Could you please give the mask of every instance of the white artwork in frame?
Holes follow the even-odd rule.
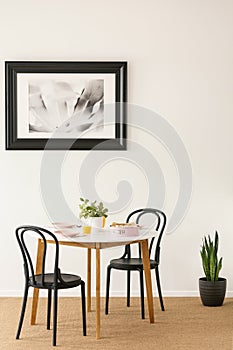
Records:
[[[59,129],[59,137],[68,138],[78,137],[81,138],[99,138],[100,134],[104,138],[115,138],[115,113],[104,113],[104,105],[114,104],[114,99],[115,75],[111,74],[91,74],[91,76],[86,74],[40,74],[40,76],[33,74],[19,74],[17,82],[18,88],[17,108],[18,112],[17,129],[19,138],[50,138],[54,132]]]

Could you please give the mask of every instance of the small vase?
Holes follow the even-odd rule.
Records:
[[[95,233],[100,232],[104,226],[105,221],[104,219],[106,218],[102,217],[91,217],[89,218],[88,219],[88,223],[91,227],[92,225],[92,232]]]

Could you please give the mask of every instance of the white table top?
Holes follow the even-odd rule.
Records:
[[[138,242],[142,240],[151,238],[156,236],[157,234],[156,230],[151,230],[147,228],[140,229],[139,235],[135,236],[123,236],[118,233],[114,233],[112,229],[99,229],[98,232],[94,232],[89,234],[83,234],[79,228],[80,234],[76,236],[70,237],[65,233],[63,234],[55,232],[58,230],[50,227],[48,229],[55,234],[59,242],[64,242],[76,243],[81,246],[95,248],[104,248],[121,245],[130,244],[128,243]],[[61,229],[58,231],[62,231]]]

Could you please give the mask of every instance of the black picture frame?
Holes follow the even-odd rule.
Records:
[[[108,61],[96,62],[92,61],[86,62],[64,61],[5,61],[5,81],[6,125],[6,150],[42,150],[46,149],[57,150],[66,150],[68,144],[70,150],[126,150],[127,122],[125,102],[127,102],[127,62],[123,61]],[[20,138],[17,133],[18,117],[18,93],[17,86],[18,74],[22,75],[29,73],[37,73],[35,74],[52,73],[56,74],[65,73],[74,74],[78,73],[93,74],[115,74],[115,88],[114,92],[115,100],[115,138],[110,138],[94,138],[67,139],[63,138],[50,139],[42,138]]]

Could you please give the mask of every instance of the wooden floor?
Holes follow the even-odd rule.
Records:
[[[147,314],[145,320],[140,319],[140,300],[132,297],[132,304],[130,308],[126,308],[126,300],[122,298],[110,298],[110,314],[105,317],[103,308],[105,300],[101,301],[102,315],[102,337],[98,342],[95,338],[95,312],[88,313],[88,320],[87,337],[82,337],[81,308],[81,302],[79,298],[59,298],[59,304],[58,325],[57,348],[86,350],[99,349],[114,350],[127,350],[131,349],[136,350],[210,350],[233,350],[233,299],[226,299],[224,305],[216,308],[205,307],[201,305],[199,298],[165,298],[166,312],[160,311],[158,300],[155,298],[155,323],[150,325]],[[29,322],[31,299],[29,302],[20,340],[14,340],[20,311],[21,303],[21,298],[0,298],[0,350],[28,350],[51,349],[52,331],[46,331],[46,299],[42,298],[39,304],[38,320],[36,326],[30,326]]]

